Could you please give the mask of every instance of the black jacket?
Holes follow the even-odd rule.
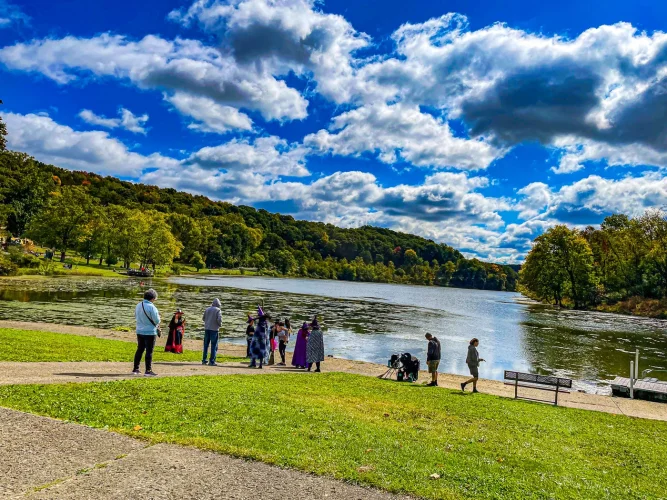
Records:
[[[432,337],[428,342],[427,358],[427,362],[430,361],[436,361],[441,359],[441,346],[439,341],[436,337]]]

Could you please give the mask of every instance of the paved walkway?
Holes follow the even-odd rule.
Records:
[[[148,445],[144,442],[114,433],[6,409],[0,409],[0,498],[27,498],[85,500],[96,498],[103,499],[189,499],[286,500],[300,498],[336,500],[397,500],[409,498],[297,471],[283,469],[257,462],[252,462],[191,448],[165,444]]]

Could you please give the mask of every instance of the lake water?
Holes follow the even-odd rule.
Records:
[[[385,363],[392,353],[409,352],[420,358],[425,368],[426,348],[424,333],[431,332],[441,341],[443,358],[439,369],[444,372],[467,374],[465,355],[470,337],[480,338],[479,352],[486,361],[479,370],[483,378],[502,379],[504,369],[512,369],[571,377],[577,380],[577,387],[592,392],[606,392],[608,380],[617,375],[627,376],[635,348],[641,351],[640,369],[667,370],[667,321],[591,312],[566,311],[530,302],[513,293],[445,288],[316,280],[203,276],[148,280],[85,278],[17,279],[0,280],[0,319],[51,322],[107,328],[133,325],[133,308],[145,289],[151,286],[159,292],[158,306],[167,322],[176,307],[182,308],[189,320],[187,337],[200,338],[203,334],[201,316],[204,308],[217,296],[223,302],[224,334],[232,341],[244,342],[245,318],[261,301],[274,316],[291,318],[294,327],[316,315],[325,326],[325,345],[327,354],[353,359]],[[659,378],[667,379],[667,373],[654,373]]]

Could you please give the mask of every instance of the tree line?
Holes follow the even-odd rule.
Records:
[[[599,228],[571,229],[563,225],[554,226],[536,239],[520,273],[520,291],[529,297],[561,306],[570,305],[576,308],[583,308],[600,304],[612,304],[634,297],[645,299],[661,299],[667,297],[667,218],[664,212],[650,209],[641,216],[633,218],[622,214],[617,214],[606,217]]]
[[[454,248],[418,236],[370,226],[346,229],[323,223],[296,220],[291,216],[216,201],[167,188],[132,183],[91,173],[70,171],[41,163],[23,152],[0,151],[0,222],[13,236],[25,235],[45,246],[56,249],[62,261],[72,250],[85,258],[109,265],[139,263],[146,266],[160,266],[187,263],[197,268],[252,267],[267,273],[357,281],[392,282],[515,291],[518,267],[488,263],[466,258]]]

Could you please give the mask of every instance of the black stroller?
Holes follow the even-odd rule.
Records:
[[[420,360],[409,353],[404,353],[402,354],[393,354],[388,362],[388,370],[378,378],[391,378],[395,372],[397,381],[405,381],[416,382],[418,379],[420,367]]]

